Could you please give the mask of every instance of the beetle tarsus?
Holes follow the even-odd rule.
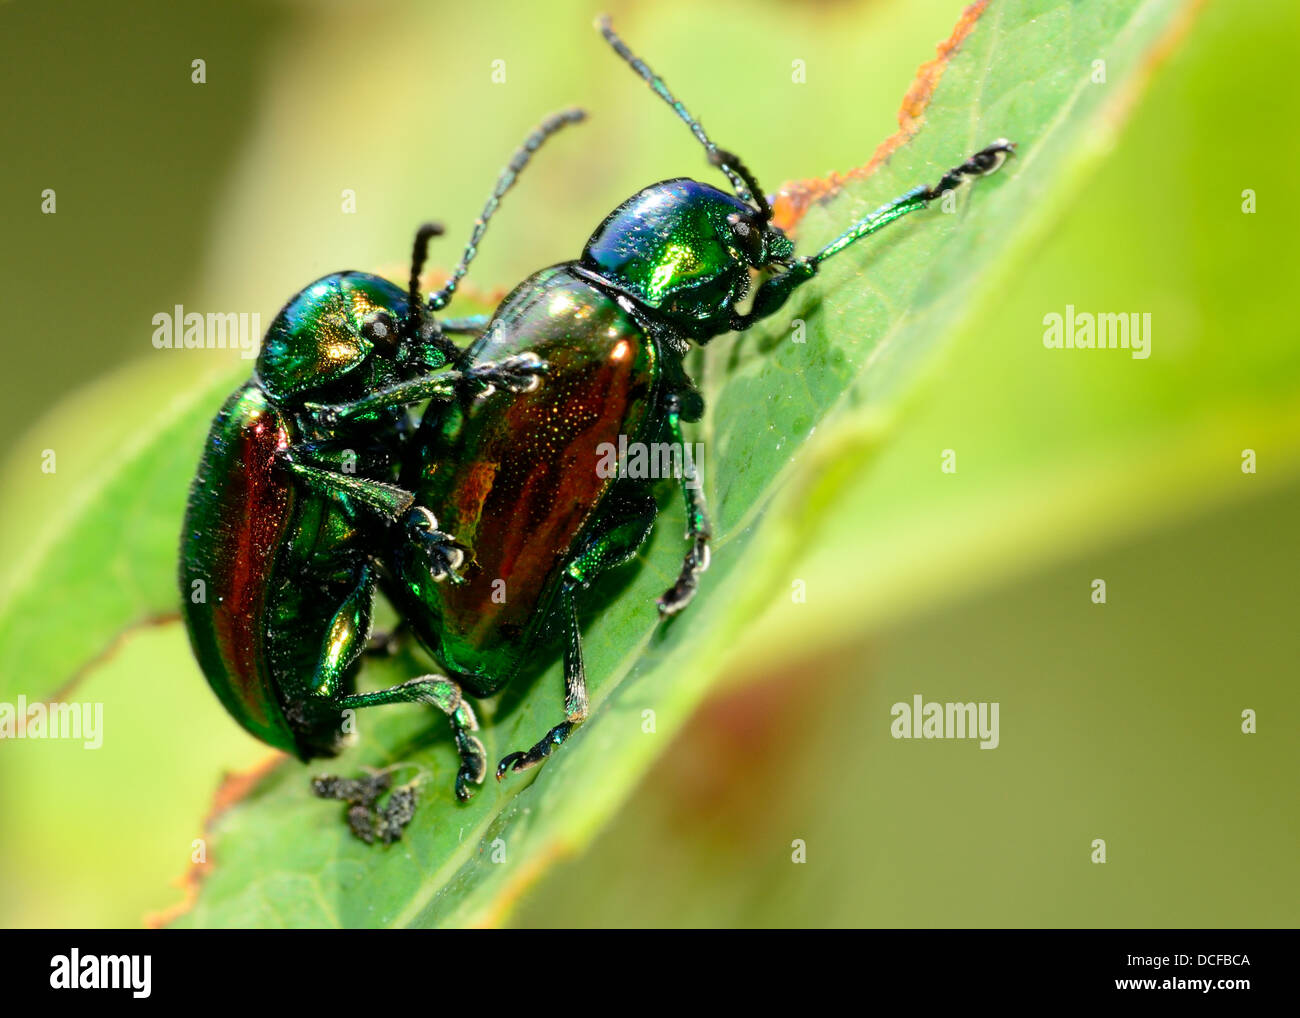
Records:
[[[710,561],[709,536],[705,534],[695,536],[690,552],[685,556],[680,574],[673,586],[658,599],[657,604],[661,616],[667,617],[677,614],[688,605],[695,595],[698,588],[699,575],[708,569]]]
[[[498,362],[484,362],[469,369],[464,375],[466,379],[484,386],[489,390],[499,388],[517,394],[533,391],[540,385],[541,377],[548,369],[548,365],[535,353],[529,351],[510,356]]]
[[[567,720],[553,727],[545,737],[530,749],[522,752],[518,751],[507,754],[498,764],[495,776],[499,782],[508,771],[518,772],[531,768],[544,760],[556,749],[563,744],[571,733],[577,726],[576,722]]]
[[[527,769],[538,761],[523,762],[526,758],[526,753],[518,751],[506,755],[498,764],[496,772],[496,778],[499,782],[509,770],[517,771]]]
[[[462,728],[457,728],[455,735],[455,740],[462,763],[455,782],[455,793],[458,800],[462,802],[470,801],[476,789],[470,786],[481,785],[485,778],[487,767],[486,751],[478,738]]]
[[[464,582],[458,571],[467,560],[468,549],[449,534],[438,529],[438,521],[431,511],[421,506],[415,506],[407,516],[406,525],[408,533],[422,548],[427,556],[430,574],[435,582],[449,581],[455,585]]]
[[[928,189],[924,194],[925,200],[933,200],[939,197],[945,192],[958,186],[964,177],[973,177],[986,176],[996,172],[1016,149],[1016,144],[1004,138],[1000,138],[973,155],[963,163],[947,172],[935,187]]]

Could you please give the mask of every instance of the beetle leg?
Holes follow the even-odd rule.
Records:
[[[303,484],[313,493],[340,502],[346,507],[362,506],[389,522],[396,522],[414,506],[414,496],[403,488],[383,482],[309,465],[301,461],[302,457],[291,450],[285,450],[280,455],[280,460],[299,482]]]
[[[560,606],[566,633],[564,657],[565,691],[565,720],[552,729],[528,751],[510,753],[500,761],[496,773],[498,781],[510,770],[520,771],[538,764],[565,742],[574,729],[587,718],[589,710],[576,601],[577,591],[587,588],[599,573],[629,560],[650,533],[657,513],[657,506],[653,498],[634,487],[612,493],[609,526],[589,539],[584,550],[577,555],[568,567],[568,574],[560,591]]]
[[[335,715],[351,706],[351,697],[339,695],[347,676],[366,647],[371,630],[371,620],[376,583],[372,564],[362,563],[357,571],[355,585],[337,609],[326,629],[317,664],[307,691],[310,703],[329,706]],[[354,834],[368,843],[378,840],[388,843],[398,839],[413,814],[416,794],[414,783],[393,790],[381,807],[377,802],[391,782],[387,772],[352,780],[327,775],[313,780],[312,791],[319,796],[349,802],[348,822]],[[308,719],[314,712],[309,709],[303,713]]]
[[[349,420],[370,414],[422,402],[431,399],[449,399],[454,396],[463,378],[458,371],[440,370],[435,372],[399,382],[373,391],[365,396],[349,402],[330,404],[303,402],[302,408],[322,430],[328,431]]]
[[[430,571],[435,581],[450,578],[453,583],[463,582],[456,572],[466,559],[466,548],[449,535],[437,529],[437,520],[427,509],[414,505],[414,496],[403,488],[383,482],[336,472],[300,462],[298,454],[289,449],[281,454],[281,459],[296,478],[316,494],[336,500],[350,511],[362,506],[389,524],[403,524],[408,536],[418,542],[428,556]]]
[[[667,418],[671,441],[683,450],[683,461],[688,465],[681,480],[687,522],[686,539],[691,543],[677,580],[657,601],[660,614],[666,616],[678,613],[691,601],[697,589],[699,574],[707,570],[710,562],[710,550],[711,528],[699,465],[691,458],[684,440],[681,427],[681,399],[674,393],[667,399]]]
[[[303,462],[307,453],[314,459],[333,464],[321,451],[318,444],[306,449],[293,448],[280,453],[281,460],[299,480],[315,493],[338,501],[350,512],[360,505],[388,523],[404,525],[407,536],[420,546],[428,558],[430,573],[437,582],[448,578],[454,583],[464,582],[456,572],[465,561],[467,549],[450,535],[439,530],[437,520],[430,511],[414,504],[414,495],[402,488],[380,481],[359,477]]]
[[[445,333],[470,335],[476,338],[482,335],[486,330],[490,317],[486,314],[481,314],[452,319],[443,319],[439,321],[439,328]]]
[[[498,782],[508,770],[522,771],[538,764],[564,743],[575,728],[588,717],[589,707],[581,645],[581,634],[577,616],[574,584],[566,583],[561,591],[561,604],[566,630],[566,639],[564,656],[565,696],[565,720],[551,729],[542,739],[526,752],[511,752],[501,759],[496,770]]]
[[[335,439],[305,439],[295,442],[286,451],[292,461],[352,476],[370,477],[381,476],[396,462],[396,454],[386,443],[375,442],[360,444]]]
[[[336,610],[326,630],[309,689],[312,696],[327,700],[334,699],[342,687],[344,678],[355,661],[362,654],[370,637],[376,584],[373,569],[369,564],[363,564],[358,571],[356,584]]]
[[[339,709],[354,709],[398,703],[426,703],[437,707],[449,716],[461,764],[455,783],[455,793],[459,800],[466,801],[474,794],[470,784],[481,784],[486,771],[486,754],[482,743],[473,733],[478,730],[478,723],[472,707],[457,684],[445,676],[425,675],[384,690],[346,695],[338,700]]]
[[[744,314],[733,312],[729,326],[732,332],[743,332],[759,321],[779,311],[796,287],[813,277],[817,271],[817,262],[808,258],[802,258],[795,261],[789,268],[765,280],[756,291],[750,310]]]
[[[441,675],[424,675],[401,684],[369,693],[351,693],[333,700],[340,711],[382,706],[388,703],[431,703],[449,717],[461,768],[456,774],[456,798],[465,803],[473,793],[472,785],[481,784],[487,771],[487,753],[475,733],[479,722],[457,684]],[[312,779],[312,792],[323,798],[336,798],[348,803],[347,823],[356,837],[365,842],[383,841],[386,845],[401,838],[403,830],[415,815],[416,785],[414,780],[393,790],[381,807],[378,802],[391,783],[388,770],[357,779],[327,775]]]
[[[998,139],[946,173],[934,187],[918,186],[873,211],[811,256],[797,259],[784,271],[765,280],[757,291],[749,312],[745,314],[732,313],[730,331],[743,331],[758,321],[778,311],[795,289],[816,274],[820,263],[909,213],[925,208],[932,201],[960,185],[964,179],[990,175],[997,171],[1015,150],[1015,144],[1004,139]]]
[[[421,548],[427,558],[430,575],[436,583],[449,579],[454,586],[465,582],[457,571],[465,562],[468,549],[449,534],[438,529],[438,521],[431,511],[421,506],[410,509],[405,521],[408,536]]]
[[[472,709],[453,680],[438,676],[423,676],[386,690],[340,695],[346,675],[365,649],[370,636],[376,581],[373,567],[368,563],[360,567],[355,586],[336,611],[325,633],[317,665],[309,689],[313,697],[332,702],[339,712],[392,703],[425,702],[437,706],[450,716],[463,764],[457,783],[457,796],[464,799],[469,797],[463,786],[466,779],[481,783],[486,764],[483,746],[469,733],[477,730],[477,722]]]
[[[334,404],[302,403],[303,409],[321,430],[330,430],[347,421],[373,413],[422,402],[426,400],[447,401],[456,397],[469,386],[476,390],[486,385],[495,384],[514,392],[528,391],[536,386],[536,376],[546,371],[546,364],[531,352],[506,358],[497,364],[485,363],[467,371],[444,370],[402,381],[374,391],[354,401]]]
[[[548,365],[533,352],[527,351],[504,358],[500,362],[487,361],[481,362],[466,370],[462,377],[468,382],[485,388],[481,391],[486,392],[498,387],[513,393],[523,393],[533,391],[540,383],[540,376],[548,371]]]

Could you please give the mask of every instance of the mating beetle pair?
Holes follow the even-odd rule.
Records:
[[[370,634],[375,585],[387,548],[408,542],[422,548],[431,578],[446,579],[464,562],[464,549],[437,527],[435,518],[394,482],[413,427],[406,406],[479,394],[493,387],[516,393],[535,385],[544,366],[530,355],[448,371],[463,355],[446,334],[473,330],[476,322],[437,321],[429,312],[450,300],[452,283],[422,302],[418,285],[429,242],[442,228],[427,223],[416,235],[408,290],[365,272],[343,272],[324,277],[297,294],[274,319],[263,342],[252,379],[231,395],[213,422],[190,494],[181,539],[180,578],[183,614],[197,660],[224,707],[253,735],[304,760],[337,754],[343,741],[342,712],[379,703],[428,701],[449,713],[466,766],[456,783],[461,797],[484,776],[485,758],[472,708],[436,683],[409,683],[381,692],[356,693],[354,679]],[[549,119],[530,137],[497,183],[485,219],[547,136],[584,115],[570,110]]]
[[[532,747],[503,757],[496,777],[537,764],[563,743],[588,712],[577,611],[579,594],[602,572],[628,560],[649,534],[658,511],[647,482],[606,476],[598,450],[619,441],[683,443],[682,423],[699,420],[704,407],[682,364],[690,343],[745,329],[776,312],[821,262],[962,182],[997,169],[1014,146],[998,140],[944,176],[935,188],[917,187],[867,216],[813,256],[797,258],[754,177],[737,157],[713,145],[699,124],[602,20],[599,29],[616,51],[687,124],[735,194],[684,177],[649,186],[622,204],[597,228],[578,260],[543,269],[516,287],[491,318],[436,322],[463,277],[495,205],[541,140],[581,114],[565,113],[543,124],[503,174],[461,262],[442,289],[421,303],[417,280],[431,228],[418,235],[408,291],[359,273],[328,277],[298,295],[271,324],[253,380],[234,395],[215,421],[194,487],[183,533],[181,578],[186,619],[199,661],[225,706],[254,734],[305,759],[334,754],[344,709],[398,702],[431,702],[450,715],[461,760],[455,791],[463,800],[484,776],[485,757],[465,695],[491,696],[515,677],[552,632],[564,635],[565,717]],[[403,619],[446,671],[374,693],[354,692],[355,673],[370,630],[370,606],[380,579]],[[698,483],[684,484],[689,544],[678,578],[659,600],[660,613],[672,615],[688,604],[709,561],[709,517]],[[364,839],[397,837],[409,814],[409,798],[378,808],[379,783],[318,781],[317,792],[352,801],[351,826]],[[188,593],[195,578],[210,578],[216,603],[194,604]],[[739,312],[753,271],[773,271],[756,290],[749,312]],[[406,407],[427,400],[429,404],[413,430]],[[448,332],[476,335],[463,352],[446,338]],[[337,456],[352,455],[355,473],[339,473]]]

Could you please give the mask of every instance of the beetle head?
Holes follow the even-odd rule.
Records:
[[[642,304],[671,317],[691,335],[730,317],[733,308],[748,292],[751,271],[789,260],[794,246],[782,231],[770,224],[765,211],[709,185],[683,178],[657,183],[636,194],[608,216],[586,244],[581,265]]]
[[[430,339],[437,329],[433,322],[410,324],[408,294],[400,287],[380,277],[360,272],[343,272],[324,277],[302,290],[279,312],[267,332],[256,365],[258,378],[274,399],[292,398],[336,387],[346,379],[355,379],[358,394],[368,387],[392,381],[414,371],[434,369],[447,363],[446,353]]]

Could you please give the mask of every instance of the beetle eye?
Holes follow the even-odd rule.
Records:
[[[387,349],[395,348],[397,340],[397,331],[395,319],[388,312],[378,312],[367,319],[361,326],[361,335],[379,347]]]
[[[740,214],[734,213],[727,218],[737,245],[752,266],[761,266],[764,262],[764,247],[762,227]]]

